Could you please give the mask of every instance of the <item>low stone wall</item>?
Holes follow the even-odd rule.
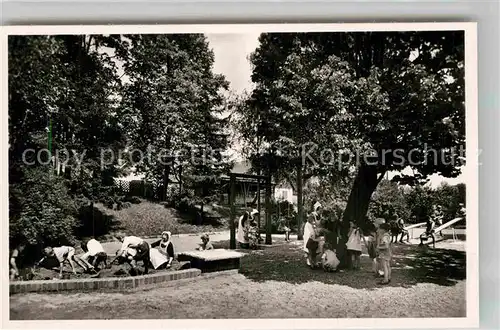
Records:
[[[158,273],[154,274],[129,277],[116,277],[88,279],[62,280],[48,280],[28,281],[10,282],[10,294],[33,292],[50,292],[78,290],[120,289],[135,288],[151,284],[197,277],[201,275],[201,270],[193,268],[191,269]]]

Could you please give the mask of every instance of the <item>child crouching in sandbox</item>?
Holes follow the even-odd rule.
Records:
[[[137,261],[142,261],[144,265],[144,274],[148,274],[149,270],[149,264],[151,263],[150,256],[150,245],[145,241],[141,238],[134,236],[126,236],[123,234],[119,234],[115,237],[122,243],[121,249],[117,253],[117,258],[110,263],[113,264],[115,260],[119,259],[126,260],[130,265],[135,272],[137,272]]]
[[[378,256],[377,260],[383,270],[384,274],[384,280],[379,284],[386,284],[390,283],[391,279],[391,269],[392,253],[390,229],[390,225],[386,223],[380,225],[379,230],[377,237],[377,250]]]
[[[50,258],[56,258],[60,264],[59,271],[59,278],[63,279],[63,270],[64,264],[67,260],[69,262],[72,269],[73,274],[76,275],[75,263],[84,269],[85,272],[95,271],[93,266],[75,256],[75,248],[68,246],[62,246],[58,247],[46,247],[43,251],[44,256],[39,262],[35,263],[35,267],[41,264],[45,259]]]

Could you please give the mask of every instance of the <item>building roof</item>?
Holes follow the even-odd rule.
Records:
[[[252,174],[251,171],[251,163],[248,161],[241,161],[235,163],[232,170],[231,169],[231,173],[244,174]]]

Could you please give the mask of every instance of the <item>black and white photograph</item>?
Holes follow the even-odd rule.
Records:
[[[421,320],[445,322],[447,327],[470,326],[477,317],[477,129],[475,24],[465,23],[366,24],[242,25],[127,27],[19,27],[5,30],[2,79],[7,84],[3,96],[8,137],[2,143],[8,162],[8,200],[3,205],[5,259],[3,271],[10,326],[21,327],[23,321],[238,319],[233,328],[251,327],[251,320],[267,319],[300,320],[305,328],[315,325],[306,319],[340,320],[329,327],[339,326],[342,320],[380,319],[391,325],[419,327]]]

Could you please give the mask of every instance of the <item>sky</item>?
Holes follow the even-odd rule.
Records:
[[[214,72],[225,75],[226,79],[230,82],[230,88],[235,92],[240,93],[246,90],[250,91],[252,88],[251,77],[252,69],[248,57],[259,45],[258,37],[259,33],[251,34],[206,34],[210,47],[214,52],[215,57],[214,66]],[[455,184],[463,182],[463,174],[456,178],[445,178],[435,174],[430,177],[429,185],[433,187],[439,186],[442,182],[446,182],[450,184]],[[239,149],[237,144],[232,149],[236,151]],[[389,173],[390,178],[398,173]],[[408,170],[408,175],[412,172]]]
[[[210,46],[213,50],[215,55],[214,72],[224,74],[229,82],[230,80],[231,88],[236,92],[242,92],[245,90],[251,90],[252,86],[251,79],[252,68],[248,59],[249,55],[258,47],[259,43],[258,41],[259,33],[252,34],[206,34]]]

